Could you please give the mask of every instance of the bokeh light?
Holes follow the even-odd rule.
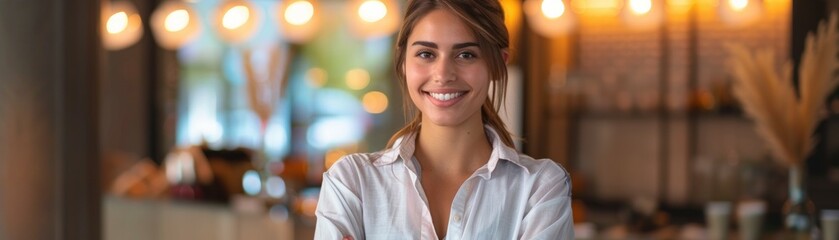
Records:
[[[186,28],[190,20],[188,12],[184,9],[180,9],[173,11],[166,16],[164,23],[165,29],[170,32],[175,32],[180,31]]]
[[[368,86],[370,80],[370,76],[368,72],[364,69],[356,68],[357,69],[352,69],[347,72],[345,76],[346,83],[349,88],[355,90],[360,90]]]
[[[541,10],[543,15],[548,18],[551,19],[555,19],[560,17],[564,14],[565,10],[565,5],[562,0],[543,0],[541,6]]]
[[[729,0],[728,3],[729,7],[733,10],[738,12],[742,11],[748,6],[749,2],[749,0]]]
[[[631,10],[632,13],[636,15],[644,15],[650,12],[652,8],[652,4],[653,4],[651,0],[629,0],[629,6]]]
[[[281,198],[285,196],[286,194],[286,185],[283,179],[277,176],[270,176],[266,181],[266,191],[269,196],[276,198]]]
[[[122,32],[126,30],[128,25],[128,17],[126,13],[121,11],[112,15],[108,18],[107,25],[107,29],[108,33],[112,34],[116,34]]]
[[[231,8],[225,12],[222,21],[222,27],[229,29],[236,29],[243,26],[250,18],[250,10],[246,6],[238,5]]]
[[[388,106],[388,101],[387,97],[384,93],[377,91],[373,91],[365,94],[362,99],[363,106],[366,111],[370,113],[376,114],[384,112]]]
[[[242,184],[244,190],[246,194],[251,195],[258,195],[262,187],[262,183],[259,174],[254,170],[249,170],[243,175]]]
[[[386,5],[382,2],[378,0],[367,0],[361,4],[358,10],[358,14],[361,19],[367,22],[373,23],[379,21],[384,18],[387,14],[387,9]]]
[[[312,20],[312,18],[314,15],[314,8],[313,4],[307,1],[296,1],[298,2],[291,3],[285,10],[283,15],[285,20],[290,24],[299,26],[307,23]]]

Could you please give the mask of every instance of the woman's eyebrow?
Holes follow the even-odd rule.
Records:
[[[419,45],[431,48],[437,49],[438,47],[439,46],[435,43],[426,41],[416,41],[411,44],[411,46]],[[460,49],[473,46],[479,46],[479,44],[475,42],[465,42],[463,43],[458,43],[453,45],[452,49]]]
[[[436,43],[424,41],[416,41],[412,43],[411,46],[419,45],[427,47],[436,49],[438,48]]]
[[[478,43],[472,42],[464,42],[466,43],[461,43],[455,44],[453,45],[453,49],[459,49],[474,46],[479,47]]]

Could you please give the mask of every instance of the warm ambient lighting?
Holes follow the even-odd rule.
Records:
[[[733,27],[745,27],[757,21],[763,13],[763,1],[759,0],[721,0],[718,4],[718,13],[721,20]]]
[[[620,17],[624,24],[628,27],[639,30],[648,30],[657,29],[664,21],[664,0],[626,0],[626,6],[622,11]]]
[[[125,48],[134,44],[139,41],[143,32],[142,21],[135,7],[130,2],[120,1],[111,3],[107,2],[102,4],[101,15],[102,23],[100,32],[102,40],[103,47],[108,50],[117,50]]]
[[[384,18],[387,14],[387,9],[384,3],[378,0],[368,0],[363,2],[358,9],[358,14],[361,19],[367,22],[373,23],[378,21]]]
[[[286,21],[291,24],[299,26],[310,22],[314,14],[314,7],[311,2],[305,1],[296,1],[298,2],[291,3],[285,11],[283,15]]]
[[[744,10],[749,4],[749,0],[728,0],[728,4],[730,8],[736,12],[740,12]]]
[[[631,12],[635,15],[644,15],[650,13],[650,12],[652,8],[652,0],[629,0],[629,6],[631,10]]]
[[[570,2],[566,2],[566,5],[570,6],[569,10],[570,8],[574,12],[580,15],[584,15],[588,17],[614,17],[620,14],[621,10],[626,8],[625,6],[626,0],[571,0]]]
[[[566,34],[573,30],[577,23],[576,15],[567,8],[567,2],[560,0],[526,0],[523,4],[523,10],[531,28],[535,32],[546,37],[554,37]]]
[[[164,23],[165,29],[169,32],[175,32],[180,31],[186,28],[190,20],[188,12],[184,9],[180,9],[173,11],[165,17]]]
[[[400,20],[398,14],[397,4],[395,0],[351,0],[347,8],[347,16],[350,16],[350,26],[352,31],[358,36],[362,38],[376,38],[390,35],[397,30]]]
[[[554,19],[558,18],[564,14],[566,8],[565,5],[562,0],[543,0],[541,6],[541,10],[543,15],[548,18],[550,19]]]
[[[320,25],[320,18],[317,16],[320,10],[318,2],[314,0],[286,0],[277,5],[275,12],[275,16],[274,20],[283,37],[289,42],[300,43],[306,42],[313,38],[319,29]]]
[[[108,33],[112,34],[116,34],[125,31],[127,27],[128,23],[128,18],[126,13],[124,12],[118,12],[110,16],[107,21],[107,29]]]
[[[166,49],[175,50],[196,39],[200,32],[201,28],[200,20],[198,16],[191,6],[192,5],[179,1],[165,1],[152,13],[151,20],[151,28],[155,39],[160,46]]]
[[[216,29],[221,39],[229,43],[241,43],[250,38],[258,28],[260,20],[259,12],[248,1],[240,0],[231,0],[223,3],[217,10],[215,22]]]
[[[233,30],[241,27],[249,20],[250,16],[249,10],[247,7],[240,5],[231,8],[225,12],[223,17],[222,24],[223,27]]]

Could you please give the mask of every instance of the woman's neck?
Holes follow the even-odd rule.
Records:
[[[459,126],[442,126],[424,123],[420,129],[417,139],[415,154],[421,165],[424,172],[430,172],[449,175],[454,174],[470,174],[487,162],[492,150],[490,143],[487,137],[480,118],[475,121],[470,121]]]

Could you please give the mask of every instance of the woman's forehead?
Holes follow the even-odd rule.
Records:
[[[472,31],[465,22],[456,15],[448,10],[436,9],[423,16],[418,20],[409,36],[408,41],[408,46],[417,41],[423,41],[436,43],[439,45],[451,45],[459,43],[472,42],[477,42]]]

